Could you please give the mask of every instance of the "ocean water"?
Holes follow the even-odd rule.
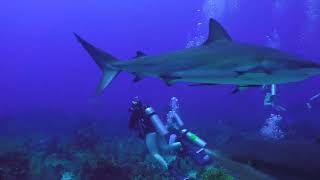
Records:
[[[284,107],[287,111],[278,111],[271,107],[263,105],[266,91],[261,88],[251,88],[240,93],[232,94],[234,86],[229,85],[189,87],[185,82],[169,87],[159,78],[146,78],[139,82],[133,83],[134,75],[122,72],[101,95],[96,96],[95,90],[101,78],[102,74],[98,67],[74,37],[73,32],[121,60],[133,58],[138,50],[148,55],[159,55],[177,50],[201,45],[207,39],[209,18],[214,18],[224,26],[234,41],[266,46],[282,50],[320,63],[320,2],[315,0],[261,0],[257,2],[246,0],[197,0],[183,1],[111,0],[107,1],[35,0],[1,1],[0,4],[0,127],[0,180],[77,179],[103,180],[110,179],[169,179],[174,177],[162,167],[150,155],[143,140],[139,139],[128,127],[130,115],[129,108],[132,100],[136,95],[145,103],[153,107],[163,121],[165,121],[171,97],[177,97],[179,101],[179,114],[187,127],[207,142],[207,147],[215,152],[213,156],[213,164],[208,167],[199,166],[184,159],[179,166],[183,173],[191,175],[196,179],[249,179],[318,179],[320,163],[320,124],[319,119],[320,97],[316,96],[320,91],[319,77],[315,76],[306,80],[277,86],[277,103]],[[208,177],[202,174],[221,172],[225,176],[212,175]],[[176,158],[175,151],[168,154]]]

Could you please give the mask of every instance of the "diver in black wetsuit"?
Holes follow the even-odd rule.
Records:
[[[167,126],[164,125],[158,116],[151,107],[147,106],[141,102],[137,97],[132,102],[132,104],[129,111],[132,112],[129,123],[129,128],[136,131],[141,139],[145,140],[147,148],[152,156],[159,162],[163,169],[168,170],[175,178],[180,180],[187,179],[184,175],[167,163],[163,157],[159,152],[159,150],[176,150],[179,155],[192,157],[199,165],[205,165],[210,164],[212,160],[205,149],[206,143],[201,139],[197,136],[186,129],[182,129],[183,123],[181,119],[176,112],[170,111],[172,116],[168,122]],[[173,140],[172,140],[174,136],[177,137]],[[170,140],[168,144],[168,139]]]

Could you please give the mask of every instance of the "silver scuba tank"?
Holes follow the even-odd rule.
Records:
[[[162,122],[159,116],[157,115],[152,107],[149,107],[145,109],[146,116],[147,115],[148,115],[151,121],[157,132],[158,133],[162,136],[164,136],[168,134],[169,133],[167,129],[163,123]]]

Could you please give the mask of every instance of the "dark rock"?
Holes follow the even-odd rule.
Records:
[[[104,179],[124,179],[122,180],[130,179],[131,175],[131,169],[128,167],[120,167],[113,164],[105,160],[101,160],[97,162],[97,166],[95,167],[90,166],[88,163],[85,163],[82,168],[82,178],[85,179],[89,180]]]
[[[97,133],[94,125],[90,125],[92,126],[85,127],[77,130],[73,139],[72,145],[74,148],[81,149],[91,149],[95,147],[96,145],[100,143],[102,139]]]
[[[320,158],[319,154],[320,150],[320,146],[313,143],[295,142],[275,142],[267,141],[245,140],[237,140],[220,146],[218,149],[222,152],[227,154],[235,161],[243,163],[248,163],[259,170],[272,175],[280,179],[290,178],[313,179],[318,178],[320,163]]]
[[[4,153],[0,154],[0,175],[2,179],[28,179],[29,175],[29,159],[27,155],[23,153],[19,152],[6,152],[8,153]]]

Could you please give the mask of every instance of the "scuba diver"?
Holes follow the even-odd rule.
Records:
[[[307,103],[306,104],[306,105],[308,109],[312,109],[316,104],[319,104],[320,100],[319,101],[320,97],[320,93],[317,94],[311,97]]]
[[[187,180],[188,178],[182,175],[179,171],[175,169],[171,166],[169,164],[160,153],[160,150],[168,151],[178,149],[182,146],[180,142],[176,142],[168,144],[166,140],[170,136],[167,127],[163,123],[159,117],[155,112],[152,107],[146,105],[141,102],[137,96],[131,101],[131,106],[129,110],[131,112],[131,116],[129,122],[129,129],[136,131],[139,137],[144,140],[148,150],[154,159],[156,159],[164,170],[168,170],[176,179],[183,180]]]
[[[287,111],[285,110],[287,109],[282,106],[277,104],[277,92],[276,85],[274,84],[272,84],[270,88],[270,91],[268,87],[269,86],[263,86],[263,89],[266,90],[266,94],[264,100],[264,105],[266,106],[270,106],[276,110],[277,111]]]
[[[286,111],[287,109],[277,103],[277,89],[275,84],[272,84],[269,90],[269,86],[263,86],[263,88],[266,92],[266,94],[264,100],[264,105],[267,106],[271,106],[271,110],[270,117],[267,118],[264,124],[260,130],[260,133],[263,137],[268,139],[279,140],[284,138],[284,133],[279,126],[280,121],[281,123],[282,117],[279,113],[281,111]]]
[[[185,180],[190,179],[185,176],[177,169],[172,166],[174,165],[168,163],[160,153],[160,150],[168,151],[172,150],[176,151],[178,155],[185,156],[189,156],[196,161],[199,165],[205,165],[210,164],[212,160],[205,150],[206,145],[205,141],[204,141],[194,134],[186,129],[182,128],[184,124],[183,122],[176,112],[177,108],[177,104],[171,103],[171,110],[167,116],[167,125],[164,125],[159,116],[155,112],[152,107],[146,105],[141,102],[136,96],[132,101],[131,108],[128,110],[132,113],[129,122],[129,128],[137,132],[138,136],[145,141],[148,150],[153,158],[157,160],[164,170],[168,170],[170,174],[174,176],[177,180]],[[174,97],[171,101],[172,102],[176,100]]]
[[[202,139],[195,134],[184,127],[184,124],[182,120],[178,114],[179,104],[178,105],[178,100],[176,97],[172,97],[170,101],[170,106],[171,110],[168,112],[167,117],[167,126],[171,135],[169,140],[169,144],[177,140],[182,144],[182,147],[179,152],[179,155],[184,156],[188,156],[192,158],[197,164],[202,166],[210,164],[212,161],[212,157],[208,154],[212,153],[207,149],[206,150],[207,143]]]

